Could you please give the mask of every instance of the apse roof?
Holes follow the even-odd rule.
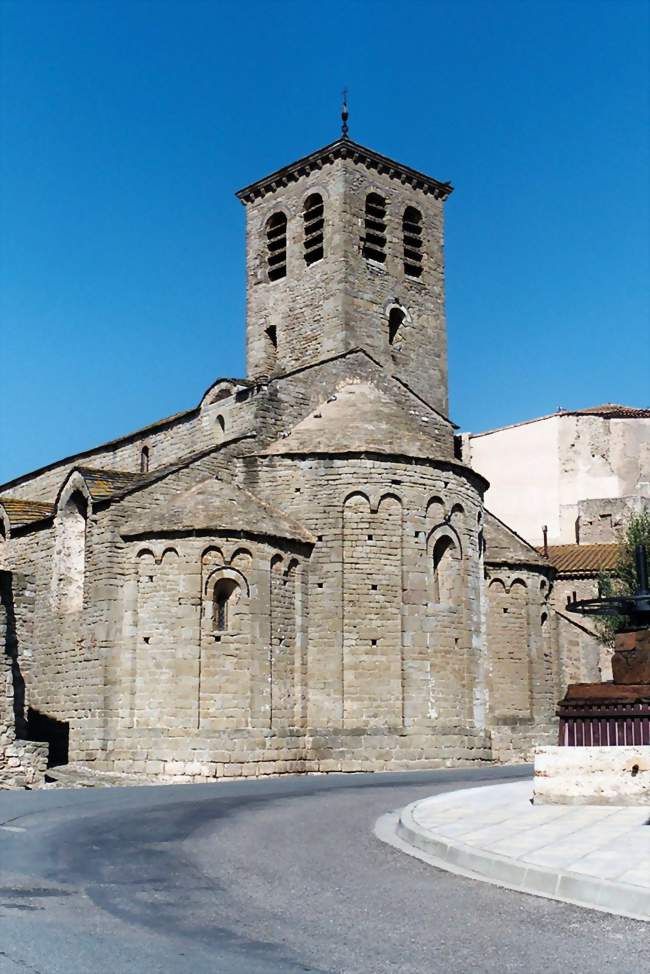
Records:
[[[532,546],[511,528],[489,511],[485,509],[484,531],[486,547],[486,553],[485,558],[488,563],[528,563],[544,565],[548,563],[539,551]]]
[[[300,541],[312,545],[316,538],[301,524],[265,502],[246,489],[224,480],[213,478],[203,482],[180,494],[173,502],[157,507],[128,523],[121,532],[124,537],[133,537],[143,535],[213,531],[217,533],[259,535]]]
[[[434,422],[433,416],[420,410],[412,417],[372,383],[351,383],[342,387],[294,427],[268,446],[260,455],[325,454],[366,452],[431,459],[440,459],[440,448],[428,433],[427,427]]]
[[[12,528],[20,525],[29,524],[51,517],[54,513],[54,509],[53,505],[48,503],[30,500],[7,497],[0,497],[0,505],[6,513]]]

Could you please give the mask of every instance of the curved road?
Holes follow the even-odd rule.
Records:
[[[648,970],[648,925],[500,889],[439,871],[378,841],[371,830],[378,816],[423,796],[526,774],[524,768],[286,778],[205,785],[0,793],[0,974],[257,974],[434,974],[475,974],[479,972],[543,974],[600,974],[607,969],[623,974]]]

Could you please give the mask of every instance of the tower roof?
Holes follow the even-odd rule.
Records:
[[[443,200],[454,190],[450,182],[442,182],[369,149],[345,137],[341,137],[334,142],[263,178],[238,191],[235,196],[244,204],[248,203],[315,171],[339,159],[349,159],[371,170],[376,170],[424,192]]]

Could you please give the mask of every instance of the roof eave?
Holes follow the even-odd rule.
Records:
[[[284,186],[338,159],[350,159],[364,164],[368,167],[382,171],[442,200],[446,200],[453,190],[451,183],[440,181],[367,148],[347,138],[341,138],[253,183],[236,192],[236,197],[244,204]]]

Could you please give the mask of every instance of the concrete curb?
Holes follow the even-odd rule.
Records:
[[[486,882],[505,888],[643,921],[650,922],[650,891],[631,885],[565,871],[524,864],[513,859],[473,848],[464,844],[437,837],[416,822],[413,813],[420,801],[410,804],[396,814],[382,816],[375,825],[375,835],[381,840],[440,869],[469,878]]]

